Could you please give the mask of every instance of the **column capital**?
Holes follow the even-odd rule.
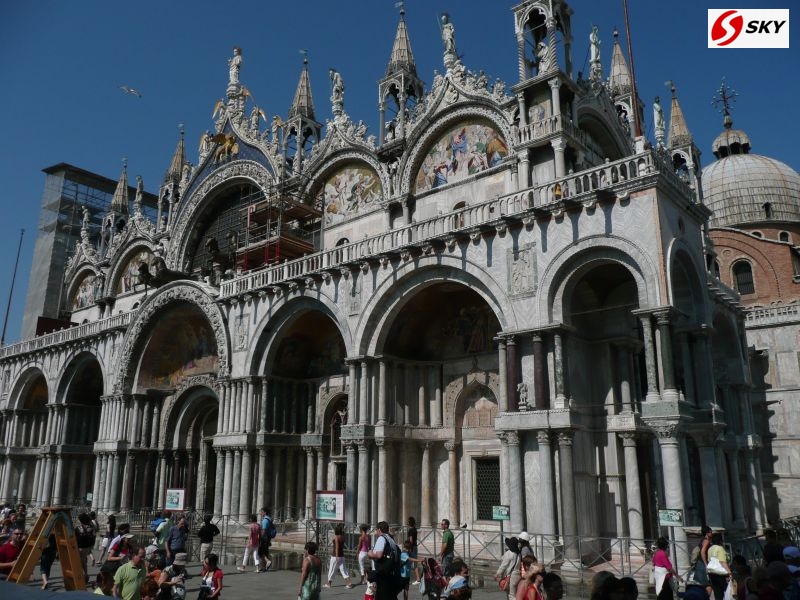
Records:
[[[386,443],[386,442],[385,438],[377,438],[373,441],[380,451],[381,450],[385,449]]]
[[[571,430],[559,430],[556,435],[559,447],[564,447],[573,445],[575,431]]]
[[[548,80],[548,82],[549,86],[553,89],[559,89],[562,83],[561,80],[557,77],[555,77]]]
[[[672,440],[676,441],[683,428],[683,424],[679,421],[666,421],[662,422],[650,422],[649,425],[660,441],[663,440]]]
[[[540,445],[544,444],[547,445],[551,444],[551,434],[549,430],[538,430],[536,436],[537,434],[537,440]]]
[[[505,439],[506,443],[510,446],[519,446],[520,442],[520,437],[518,431],[506,431],[505,434]]]
[[[551,139],[550,143],[552,147],[555,151],[564,151],[567,147],[566,141],[562,138]]]
[[[454,440],[446,440],[444,444],[445,449],[449,452],[453,452],[457,446],[457,442]]]
[[[624,447],[635,447],[640,436],[639,432],[635,431],[621,431],[616,434],[622,439]]]

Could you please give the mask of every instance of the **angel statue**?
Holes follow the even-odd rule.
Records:
[[[343,80],[339,72],[332,68],[329,70],[332,87],[331,102],[337,102],[342,101],[343,97],[344,87]]]
[[[254,106],[251,112],[250,117],[250,128],[253,133],[257,133],[259,126],[259,117],[265,121],[266,121],[266,115],[263,110],[258,107],[259,106]]]

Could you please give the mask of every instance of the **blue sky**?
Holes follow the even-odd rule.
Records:
[[[185,123],[188,159],[196,163],[199,134],[214,126],[210,115],[217,99],[224,97],[233,45],[242,46],[244,62],[240,78],[269,117],[287,114],[303,62],[299,49],[307,49],[317,118],[323,122],[330,117],[328,68],[340,70],[345,82],[345,109],[355,121],[362,119],[374,134],[378,123],[377,82],[385,71],[399,15],[392,0],[305,0],[301,2],[243,0],[233,3],[194,1],[43,0],[0,3],[0,112],[4,117],[4,142],[0,166],[2,230],[0,236],[0,306],[5,309],[20,229],[26,229],[6,342],[18,340],[44,180],[41,169],[62,161],[116,179],[120,174],[122,157],[128,157],[130,178],[141,173],[147,190],[156,192],[178,140],[178,123]],[[707,49],[707,8],[729,7],[716,1],[670,3],[629,0],[636,73],[640,96],[646,104],[646,132],[652,140],[652,99],[659,94],[668,112],[666,80],[674,80],[685,115],[706,166],[714,160],[709,148],[723,121],[710,102],[723,76],[740,94],[733,111],[735,126],[749,132],[754,152],[776,158],[799,170],[800,158],[794,145],[798,137],[798,66],[800,42],[793,30],[789,50]],[[406,19],[420,76],[430,85],[434,69],[442,70],[442,48],[437,15],[447,11],[455,26],[457,48],[467,68],[501,78],[510,86],[516,82],[516,48],[511,0],[406,0]],[[624,34],[622,0],[573,0],[573,60],[577,69],[588,73],[588,36],[593,23],[599,26],[604,68],[608,74],[615,25]],[[746,8],[787,8],[789,0],[748,1]],[[121,84],[141,90],[142,99],[121,92]]]

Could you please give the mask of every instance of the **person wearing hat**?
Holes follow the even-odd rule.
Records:
[[[159,600],[182,600],[186,595],[185,587],[187,554],[183,552],[175,553],[172,565],[171,565],[162,570],[158,582],[160,589]]]
[[[796,546],[788,546],[783,549],[783,554],[784,560],[793,576],[797,579],[800,575],[800,549]]]

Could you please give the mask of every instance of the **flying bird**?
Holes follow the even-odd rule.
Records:
[[[137,90],[128,86],[123,85],[119,87],[124,93],[134,95],[141,99],[142,95],[138,90]]]

